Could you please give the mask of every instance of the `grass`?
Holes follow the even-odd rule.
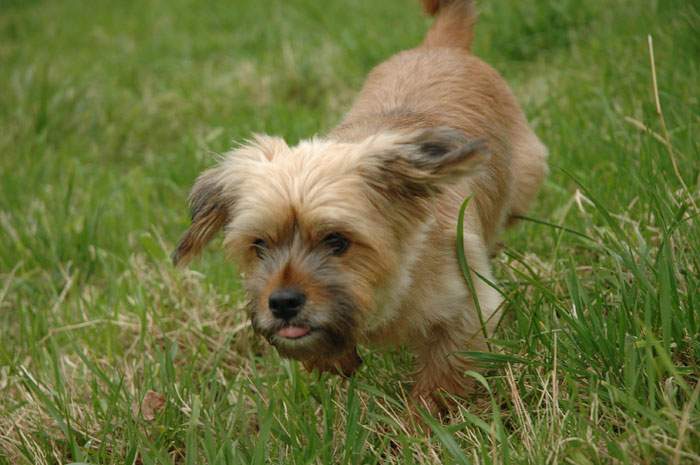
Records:
[[[259,464],[263,463],[688,464],[700,463],[700,195],[700,101],[700,7],[686,0],[503,0],[482,0],[475,50],[507,78],[540,136],[551,149],[552,172],[530,217],[505,236],[506,249],[494,262],[499,287],[507,299],[504,319],[491,343],[494,354],[471,354],[487,367],[476,376],[480,387],[447,424],[431,421],[431,436],[411,434],[405,423],[404,395],[410,384],[410,355],[362,350],[365,366],[351,381],[309,376],[294,362],[284,361],[251,333],[241,309],[243,297],[234,266],[224,262],[215,246],[187,272],[172,269],[166,257],[187,222],[185,198],[195,176],[220,153],[255,130],[279,134],[292,142],[332,127],[346,109],[369,68],[394,52],[417,43],[429,23],[411,0],[318,0],[218,1],[153,0],[108,2],[1,0],[0,17],[0,464]],[[143,397],[166,400],[150,419]],[[648,38],[653,38],[653,68]]]

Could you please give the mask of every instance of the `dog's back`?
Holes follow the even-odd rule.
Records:
[[[455,212],[465,195],[472,195],[485,242],[490,249],[495,245],[497,233],[510,217],[525,213],[547,172],[545,148],[531,130],[516,100],[505,82],[496,71],[470,52],[476,15],[471,0],[423,0],[425,11],[436,16],[436,20],[420,46],[397,54],[373,69],[352,108],[343,121],[331,134],[333,138],[349,141],[358,141],[382,131],[448,126],[463,131],[467,137],[485,139],[492,154],[487,168],[483,174],[455,187],[454,191],[443,196],[440,207],[445,210],[446,226],[452,227]]]

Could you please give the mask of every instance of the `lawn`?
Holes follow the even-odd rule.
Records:
[[[482,0],[474,50],[506,76],[536,131],[550,149],[552,171],[529,217],[504,236],[505,250],[493,261],[499,287],[506,299],[505,316],[492,342],[494,354],[473,354],[483,366],[476,391],[447,422],[429,421],[433,434],[415,434],[406,420],[405,395],[410,388],[411,358],[406,352],[384,353],[361,349],[365,364],[352,380],[308,375],[297,363],[280,359],[248,326],[235,265],[223,261],[219,240],[187,270],[173,269],[167,257],[187,223],[186,195],[197,174],[231,146],[257,131],[281,135],[291,142],[328,130],[338,121],[371,67],[398,50],[418,44],[430,22],[413,0],[247,0],[227,1],[147,0],[80,1],[0,0],[0,464],[306,464],[445,463],[468,464],[700,464],[700,4],[686,0]]]

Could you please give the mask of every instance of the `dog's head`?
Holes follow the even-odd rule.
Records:
[[[200,252],[218,231],[224,229],[224,247],[241,269],[250,299],[250,310],[254,329],[268,339],[282,355],[299,359],[332,357],[352,347],[370,322],[381,319],[381,295],[399,273],[407,242],[428,213],[431,198],[449,183],[477,170],[486,157],[482,143],[468,140],[460,133],[447,127],[407,133],[393,133],[374,136],[356,144],[314,139],[290,148],[282,139],[260,136],[225,156],[216,167],[203,173],[195,183],[190,198],[192,222],[173,254],[174,264],[185,264]]]

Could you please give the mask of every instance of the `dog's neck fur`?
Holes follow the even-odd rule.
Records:
[[[417,225],[410,236],[401,238],[402,242],[400,258],[395,274],[388,279],[386,285],[375,293],[375,304],[377,309],[365,323],[365,332],[369,340],[364,342],[375,343],[382,341],[376,341],[372,335],[380,333],[389,325],[396,325],[401,319],[400,309],[405,307],[405,300],[409,290],[415,283],[415,275],[417,266],[424,258],[431,234],[436,227],[436,222],[434,216],[429,216],[421,224]]]

